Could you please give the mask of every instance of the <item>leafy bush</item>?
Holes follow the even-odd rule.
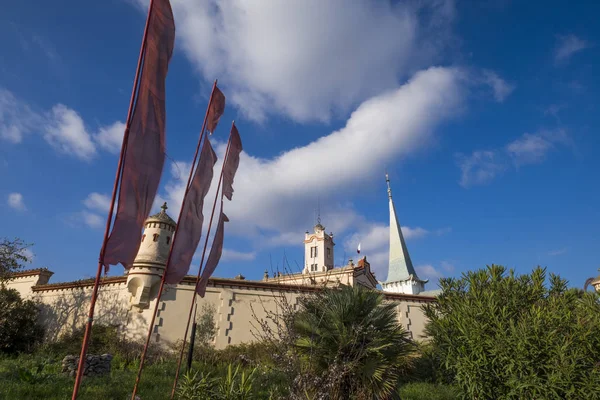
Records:
[[[442,362],[440,358],[440,354],[432,344],[428,342],[418,343],[418,348],[414,355],[410,360],[410,364],[405,374],[401,378],[401,382],[405,383],[418,382],[443,384],[450,385],[453,381],[453,376],[442,366]]]
[[[33,301],[29,300],[23,300],[18,292],[13,289],[7,289],[0,285],[0,352],[5,353],[31,352],[42,339],[44,334],[42,326],[37,323],[39,310]]]
[[[600,352],[600,303],[597,294],[567,288],[567,282],[555,275],[550,275],[549,287],[545,286],[546,270],[538,267],[529,275],[516,276],[512,270],[507,275],[505,267],[493,265],[485,269],[468,273],[459,279],[451,278],[439,281],[443,291],[436,302],[425,305],[425,313],[429,320],[427,331],[443,366],[452,374],[464,397],[475,399],[570,399],[598,398],[597,389],[600,385],[600,364],[597,359]]]
[[[31,261],[27,255],[27,251],[31,246],[31,244],[27,244],[22,240],[18,238],[11,240],[7,238],[2,238],[0,241],[0,285],[10,278],[12,274],[23,268],[24,264]]]
[[[408,333],[398,322],[395,303],[385,302],[382,293],[358,286],[352,287],[344,285],[336,289],[326,289],[311,296],[299,298],[300,308],[294,319],[294,329],[298,337],[295,344],[295,350],[301,355],[305,368],[313,372],[316,379],[306,386],[307,390],[314,390],[321,385],[325,387],[331,399],[365,398],[376,399],[387,398],[395,392],[399,378],[408,365],[408,356],[413,350],[413,345],[408,338]]]
[[[210,373],[196,372],[194,374],[188,373],[184,375],[178,385],[177,395],[184,400],[202,400],[206,399],[225,400],[249,400],[257,397],[253,385],[256,368],[248,372],[242,369],[239,364],[235,368],[229,363],[226,375],[219,378],[211,378]]]
[[[108,353],[114,356],[112,363],[117,369],[123,369],[131,366],[136,367],[143,348],[143,343],[124,339],[118,331],[117,327],[98,324],[93,324],[92,331],[88,347],[87,354],[101,354]],[[75,355],[79,355],[85,330],[85,326],[64,334],[57,341],[46,343],[41,350],[41,353],[61,358],[68,354]],[[147,355],[146,362],[152,363],[158,360],[163,360],[172,356],[157,346],[150,346]]]
[[[455,400],[459,399],[457,390],[451,386],[420,382],[422,383],[410,383],[401,387],[399,391],[400,398],[403,400]]]

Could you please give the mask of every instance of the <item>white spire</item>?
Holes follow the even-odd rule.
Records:
[[[397,292],[402,293],[417,294],[424,290],[424,284],[428,281],[423,281],[419,279],[414,268],[405,242],[397,216],[393,200],[389,177],[386,172],[386,178],[390,215],[389,263],[387,280],[381,283],[384,291]]]

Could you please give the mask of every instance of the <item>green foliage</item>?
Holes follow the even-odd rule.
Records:
[[[294,327],[297,337],[295,348],[301,355],[305,368],[313,372],[315,377],[323,381],[313,381],[313,387],[321,385],[328,387],[329,398],[336,399],[361,398],[387,398],[395,392],[398,380],[408,363],[408,355],[413,351],[413,345],[408,338],[408,333],[398,322],[394,303],[385,302],[383,294],[358,286],[343,286],[338,289],[326,289],[314,295],[300,299],[300,309],[294,320]]]
[[[443,366],[439,354],[431,343],[427,342],[423,343],[417,343],[418,347],[413,357],[411,358],[409,367],[405,374],[401,377],[401,382],[405,383],[420,382],[444,384],[448,385],[453,382],[453,378]]]
[[[0,353],[6,353],[29,352],[33,350],[38,343],[42,340],[44,333],[43,328],[37,323],[38,313],[38,309],[33,301],[29,300],[23,300],[18,292],[13,289],[6,289],[0,285]]]
[[[202,306],[200,315],[197,319],[196,338],[196,342],[198,345],[202,345],[206,346],[211,344],[217,332],[217,328],[215,320],[216,308],[213,303],[204,303]]]
[[[210,377],[210,373],[204,373],[200,371],[197,371],[192,374],[192,370],[182,375],[178,383],[177,396],[182,400],[199,400],[210,399],[216,385],[215,379]]]
[[[113,355],[112,365],[119,369],[123,369],[129,366],[136,366],[140,356],[143,346],[141,342],[135,342],[124,339],[118,331],[117,327],[99,324],[94,324],[92,328],[87,354],[102,354],[107,353]],[[62,359],[66,354],[77,355],[80,353],[85,326],[62,335],[57,341],[44,344],[40,351],[44,354]],[[150,346],[146,362],[152,363],[158,360],[164,359],[169,356],[157,346]]]
[[[55,400],[62,400],[70,398],[73,388],[74,379],[60,372],[61,367],[60,360],[55,360],[27,355],[21,355],[17,358],[0,358],[0,399]],[[137,369],[130,368],[122,371],[113,370],[110,375],[99,377],[87,377],[83,380],[80,392],[80,399],[126,399],[130,398]],[[152,364],[145,368],[140,389],[140,397],[144,400],[164,400],[169,396],[174,376],[174,362]],[[43,364],[43,368],[38,370],[40,364]]]
[[[429,321],[427,329],[441,363],[453,376],[465,399],[569,399],[598,398],[597,389],[600,385],[600,364],[597,359],[600,352],[600,304],[597,294],[567,288],[567,282],[555,275],[550,275],[549,287],[546,287],[546,270],[538,267],[529,275],[516,276],[512,270],[507,275],[505,267],[493,265],[484,269],[468,273],[459,279],[451,278],[439,281],[443,291],[436,302],[424,307]]]
[[[250,400],[256,398],[255,389],[253,385],[256,368],[248,372],[244,370],[238,364],[234,369],[232,364],[228,364],[226,375],[219,378],[211,378],[210,373],[196,372],[192,375],[191,373],[184,375],[179,383],[177,393],[180,398],[184,400],[208,399],[223,400]]]
[[[401,387],[399,391],[400,398],[403,400],[457,400],[459,397],[458,392],[454,387],[439,384],[425,383],[419,382],[421,383],[410,383]]]
[[[23,264],[30,261],[25,252],[31,245],[24,242],[18,238],[11,240],[7,238],[2,238],[0,241],[0,284],[6,281],[12,273],[16,272],[23,267]]]

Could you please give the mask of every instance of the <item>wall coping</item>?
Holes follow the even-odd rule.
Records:
[[[286,292],[317,292],[323,289],[319,286],[313,286],[282,284],[274,282],[270,282],[247,280],[224,278],[209,278],[208,287],[235,287],[253,289],[257,289],[274,290]],[[31,288],[33,292],[41,292],[64,289],[92,287],[94,283],[94,278],[81,280],[51,284],[36,285]],[[413,295],[382,292],[387,299],[404,300],[412,300],[424,302],[433,302],[436,298],[432,296]],[[126,283],[127,276],[102,277],[101,285]],[[183,279],[180,284],[195,285],[196,280],[196,276],[187,275]]]
[[[55,273],[46,268],[37,268],[35,269],[29,269],[23,270],[10,274],[8,280],[23,277],[33,276],[44,275],[51,276]]]

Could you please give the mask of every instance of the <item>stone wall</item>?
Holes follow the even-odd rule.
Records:
[[[98,376],[108,374],[110,373],[111,367],[112,355],[108,354],[101,355],[87,355],[84,367],[83,376]],[[62,361],[62,371],[60,372],[67,374],[73,378],[76,374],[80,357],[72,355],[67,355]]]
[[[264,319],[269,312],[276,312],[282,301],[295,307],[300,296],[320,289],[316,287],[284,285],[268,282],[213,278],[209,282],[204,298],[198,298],[198,310],[202,309],[203,303],[214,306],[217,331],[213,344],[220,349],[232,344],[246,343],[255,340],[257,325],[256,319]],[[84,326],[87,317],[93,282],[89,281],[50,284],[31,287],[32,298],[40,303],[42,320],[47,329],[47,340],[54,340],[62,334]],[[146,337],[156,299],[150,302],[148,308],[142,309],[130,306],[125,276],[105,278],[101,286],[94,319],[95,323],[115,326],[128,340],[141,341]],[[153,331],[152,343],[168,348],[183,338],[195,282],[192,277],[186,277],[180,285],[167,286],[159,305],[155,327]],[[397,303],[398,318],[414,339],[424,340],[425,317],[421,308],[423,304],[435,300],[431,297],[396,294],[385,294],[387,300]]]

